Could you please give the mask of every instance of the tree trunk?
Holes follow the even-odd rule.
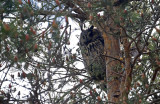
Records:
[[[103,34],[103,36],[105,43],[105,50],[104,54],[106,58],[106,73],[107,89],[107,93],[109,102],[114,103],[118,103],[120,100],[121,94],[120,90],[122,77],[122,69],[121,65],[122,65],[120,58],[121,55],[120,50],[120,30],[114,22],[114,21],[110,19],[111,20],[105,21],[107,23],[100,23],[97,25],[96,26],[100,29]],[[109,7],[108,9],[110,9]]]
[[[120,56],[120,50],[119,39],[114,37],[115,36],[109,35],[104,32],[103,34],[105,42],[105,46],[106,54],[105,53],[106,59],[106,71],[107,81],[107,85],[108,93],[107,91],[108,97],[109,102],[113,102],[115,103],[119,101],[120,93],[120,75],[119,71],[121,70],[120,65],[120,61],[118,60]]]
[[[99,27],[102,32],[103,32],[103,36],[105,41],[105,50],[104,55],[106,58],[106,71],[107,89],[108,89],[107,93],[109,102],[114,103],[118,103],[119,101],[123,101],[124,104],[127,104],[126,101],[128,97],[129,90],[131,85],[132,76],[131,75],[132,71],[131,66],[130,47],[129,43],[127,39],[128,38],[123,38],[122,41],[124,49],[124,63],[121,59],[120,61],[121,54],[120,47],[120,36],[121,36],[125,37],[125,33],[124,30],[120,32],[117,32],[123,29],[117,28],[116,24],[115,26],[113,21],[109,23],[113,23],[109,26],[100,25],[106,28],[101,29],[99,25]],[[110,30],[110,28],[114,28],[115,32],[114,30],[115,35],[117,33],[119,33],[118,36],[111,34],[113,31]],[[126,70],[122,70],[123,67]]]

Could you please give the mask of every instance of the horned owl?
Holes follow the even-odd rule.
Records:
[[[96,29],[92,29],[95,27],[93,26],[90,27],[90,28],[86,30],[82,30],[82,32],[80,36],[80,48],[84,63],[84,65],[87,71],[93,79],[94,80],[104,80],[106,76],[106,72],[105,57],[103,56],[104,50],[104,40],[100,31]]]

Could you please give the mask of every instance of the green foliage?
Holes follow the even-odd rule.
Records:
[[[115,10],[110,1],[106,0],[85,0],[80,1],[74,0],[53,0],[0,0],[0,53],[1,51],[0,60],[0,73],[1,79],[0,88],[0,102],[21,103],[28,102],[32,104],[36,103],[41,104],[49,103],[47,104],[61,104],[65,103],[70,104],[97,104],[95,103],[102,104],[108,103],[106,92],[102,90],[99,84],[95,84],[88,75],[82,64],[82,59],[76,42],[70,40],[81,33],[79,27],[77,29],[77,24],[81,24],[82,21],[92,24],[98,24],[108,26],[112,32],[106,33],[108,34],[123,38],[123,34],[120,33],[122,27],[126,32],[125,36],[131,44],[130,50],[132,54],[132,49],[136,49],[136,55],[131,54],[132,60],[132,84],[128,98],[128,104],[143,103],[141,104],[155,103],[156,99],[160,99],[160,82],[160,76],[159,72],[160,62],[160,43],[159,32],[154,28],[160,29],[159,17],[160,9],[159,11],[160,4],[159,0],[155,0],[133,1],[122,6]],[[117,27],[112,27],[110,21],[113,20]],[[122,53],[124,52],[123,47],[120,47]],[[101,30],[106,32],[104,28],[101,27]],[[119,70],[120,66],[116,68]],[[80,14],[82,11],[84,14]],[[125,67],[125,61],[123,60]],[[98,67],[95,64],[94,67]]]

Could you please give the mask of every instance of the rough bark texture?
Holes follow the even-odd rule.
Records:
[[[106,54],[107,56],[111,56],[110,57],[106,57],[106,68],[107,84],[108,91],[107,95],[108,93],[108,98],[110,102],[114,102],[115,103],[119,101],[120,93],[120,73],[118,71],[120,70],[119,66],[120,68],[120,64],[119,60],[114,59],[116,58],[119,59],[120,51],[119,42],[118,38],[113,37],[115,36],[105,34],[104,32],[103,34],[105,42]]]
[[[119,37],[112,35],[106,33],[110,33],[109,29],[107,27],[103,33],[103,35],[105,42],[105,47],[106,65],[106,71],[107,81],[107,85],[108,93],[107,91],[108,97],[109,102],[118,103],[119,101],[123,101],[124,104],[127,104],[126,99],[127,101],[129,91],[130,89],[132,78],[131,74],[132,72],[131,64],[130,49],[130,44],[128,40],[125,36],[125,33],[123,29],[123,32],[122,30],[120,35],[124,37],[122,40],[124,49],[124,60],[125,62],[123,64],[125,63],[124,68],[126,70],[122,70],[122,62],[119,60],[121,56],[120,47],[120,42]],[[119,28],[117,28],[117,26],[112,25],[112,29],[114,26],[115,30],[119,30]]]
[[[122,29],[118,27],[117,26],[112,19],[111,21],[107,21],[105,22],[110,24],[110,26],[108,26],[101,24],[99,27],[102,32],[103,32],[103,36],[105,41],[105,48],[106,64],[107,88],[108,90],[107,95],[108,93],[108,98],[109,102],[118,103],[121,101],[125,104],[127,104],[126,102],[130,88],[132,79],[131,73],[132,73],[131,63],[130,50],[130,44],[125,35],[125,30]],[[121,41],[122,41],[124,50],[124,61],[122,64],[122,61],[120,59],[121,55],[120,48],[120,36],[123,37]],[[123,64],[125,70],[122,70],[123,67],[121,65]],[[109,28],[111,28],[115,31],[113,31]],[[119,33],[118,36],[117,35],[116,37],[117,33]],[[121,32],[118,31],[122,30],[121,31]],[[114,33],[116,34],[113,34]]]
[[[106,64],[106,69],[107,91],[108,89],[107,93],[109,102],[116,103],[118,103],[120,100],[122,93],[121,95],[120,87],[123,87],[121,86],[121,82],[122,82],[126,79],[124,79],[121,65],[122,63],[120,59],[121,56],[120,51],[120,34],[119,31],[121,30],[117,26],[112,19],[109,20],[105,21],[105,23],[98,23],[100,24],[96,26],[103,32],[103,35],[105,43],[105,48]],[[114,19],[114,16],[113,17]],[[123,81],[122,80],[123,78]]]

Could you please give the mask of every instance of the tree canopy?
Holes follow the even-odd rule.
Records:
[[[11,103],[18,104],[24,103],[35,104],[110,104],[114,103],[133,104],[158,104],[160,101],[160,21],[160,0],[1,0],[0,3],[0,66],[0,103],[5,104]],[[84,67],[80,49],[78,43],[81,31],[90,27],[92,25],[93,25],[102,32],[105,42],[105,51],[103,56],[106,58],[106,79],[102,82],[94,82]],[[104,83],[108,88],[102,88]]]

